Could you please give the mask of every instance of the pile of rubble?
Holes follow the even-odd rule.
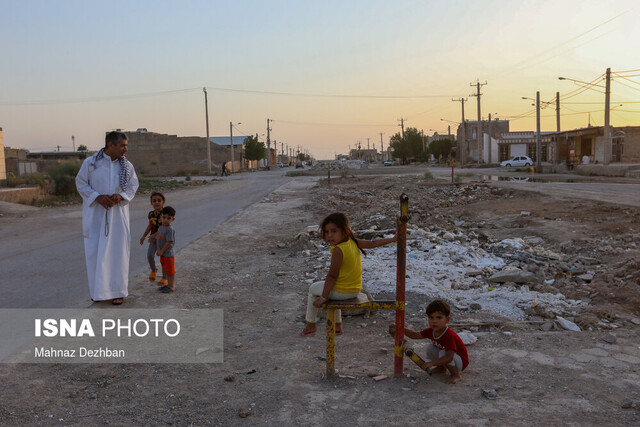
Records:
[[[496,322],[527,321],[549,325],[552,320],[565,329],[614,328],[622,322],[602,305],[596,310],[590,304],[606,295],[609,285],[638,281],[639,270],[625,261],[612,269],[600,263],[601,255],[629,250],[613,238],[611,242],[585,244],[584,239],[553,246],[537,235],[520,238],[494,239],[483,230],[485,221],[455,218],[455,211],[446,208],[490,200],[515,198],[517,192],[480,184],[447,185],[429,184],[421,177],[383,177],[374,182],[367,178],[353,178],[336,187],[320,186],[315,188],[314,200],[322,200],[322,212],[343,211],[350,217],[352,227],[360,238],[368,239],[385,236],[396,227],[396,218],[385,214],[398,211],[397,197],[401,191],[410,194],[411,217],[407,239],[407,268],[406,291],[416,296],[424,295],[421,304],[435,298],[442,298],[450,302],[456,313],[456,318],[492,319]],[[395,292],[396,274],[396,247],[392,245],[368,251],[368,256],[363,258],[363,277],[365,285],[373,295],[391,296]],[[303,245],[296,245],[308,260],[307,281],[324,280],[330,259],[328,248],[315,233],[309,233]],[[523,211],[520,216],[526,220],[530,213]],[[635,245],[632,238],[628,245]]]

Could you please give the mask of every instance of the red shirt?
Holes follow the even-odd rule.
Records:
[[[468,366],[469,362],[466,346],[464,344],[462,340],[454,331],[447,327],[444,333],[436,339],[433,334],[433,328],[428,328],[420,331],[420,335],[424,338],[429,338],[438,349],[448,351],[452,350],[460,356],[463,365],[461,370],[463,370]]]

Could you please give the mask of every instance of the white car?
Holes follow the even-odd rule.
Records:
[[[526,156],[515,156],[511,159],[501,162],[501,166],[504,167],[512,167],[527,166],[531,166],[535,163],[533,161],[530,157]]]

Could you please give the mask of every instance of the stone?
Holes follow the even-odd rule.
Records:
[[[489,388],[485,389],[482,389],[482,396],[490,400],[495,400],[499,398],[498,394],[495,389]]]
[[[452,233],[448,232],[446,232],[445,234],[444,232],[443,238],[449,240],[454,240],[455,238],[455,237]]]
[[[224,376],[224,381],[229,382],[234,382],[236,378],[235,377],[234,375],[229,375],[225,377]]]
[[[630,319],[632,320],[630,321],[636,325],[640,325],[640,319],[636,318],[632,318],[634,319]]]
[[[560,316],[556,316],[556,320],[560,325],[563,328],[570,331],[577,331],[575,332],[581,331],[580,327],[578,326],[574,323],[568,320],[567,320]]]
[[[615,343],[617,339],[615,335],[611,333],[609,333],[600,338],[603,340],[603,341],[609,344],[613,344]]]
[[[372,378],[376,381],[378,381],[388,378],[388,376],[383,374],[384,375],[378,375]]]
[[[593,279],[594,275],[589,273],[585,273],[577,276],[578,278],[585,281],[586,282],[591,282]]]
[[[634,408],[634,404],[631,400],[627,399],[621,403],[621,408],[626,409],[631,409],[633,406]]]
[[[521,211],[520,214],[520,216],[530,216],[531,214],[530,212],[526,211]]]
[[[481,310],[482,308],[482,306],[480,304],[476,303],[471,303],[469,306],[470,309],[473,310]]]
[[[238,411],[238,416],[242,418],[245,418],[251,415],[251,409],[249,408],[240,408]]]
[[[478,338],[470,332],[464,331],[458,333],[458,335],[466,346],[467,346],[471,345],[477,342]]]
[[[278,276],[284,276],[288,273],[280,271],[278,272],[276,272],[275,275]]]
[[[552,322],[546,322],[541,325],[540,329],[546,332],[547,332],[553,329],[554,325],[554,323]]]
[[[526,271],[516,268],[507,268],[495,273],[487,279],[488,282],[495,283],[500,283],[513,282],[521,284],[524,283],[533,283],[537,280],[536,275],[528,271]]]

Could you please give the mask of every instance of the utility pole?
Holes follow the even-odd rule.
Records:
[[[554,155],[554,162],[558,163],[559,159],[558,146],[558,142],[559,134],[561,130],[560,119],[560,103],[559,92],[556,92],[556,123],[557,131],[555,140]]]
[[[281,142],[281,163],[285,164],[284,163],[284,144],[285,143]]]
[[[233,134],[233,124],[230,120],[230,137],[231,157],[231,172],[234,173],[234,153]]]
[[[206,87],[203,87],[203,90],[205,98],[205,106],[206,128],[206,136],[207,152],[207,156],[208,172],[210,176],[212,172],[211,163],[210,147],[209,124],[208,105],[207,92]],[[233,147],[232,149],[232,163],[233,161]],[[233,169],[233,162],[232,167]]]
[[[267,118],[267,167],[269,170],[270,166],[270,124],[270,120],[271,119]]]
[[[404,120],[407,120],[403,118],[402,118],[397,120],[401,122],[401,124],[399,125],[401,128],[402,133],[401,136],[402,140],[404,141]]]
[[[383,137],[383,133],[380,133],[381,151],[381,160],[384,161],[385,161],[384,156]]]
[[[460,158],[459,160],[461,164],[465,163],[468,157],[469,148],[466,139],[466,124],[464,110],[464,103],[468,100],[464,98],[458,99],[452,99],[453,102],[460,102],[462,107],[462,119],[461,123],[462,129],[462,134],[458,145],[459,147],[459,154]]]
[[[604,163],[609,164],[611,160],[612,148],[612,140],[611,136],[612,134],[610,124],[610,90],[611,72],[610,68],[607,68],[606,73],[605,98],[605,113],[604,122],[605,144]]]
[[[489,113],[488,116],[488,131],[489,135],[488,148],[488,163],[491,164],[492,162],[492,122],[491,113]]]
[[[75,146],[75,136],[72,135],[71,140],[72,138],[72,144],[74,153],[76,151]]]
[[[487,85],[487,82],[481,84],[478,79],[475,84],[471,83],[470,86],[476,86],[477,90],[476,94],[469,95],[477,97],[477,110],[478,118],[477,141],[477,160],[478,166],[480,163],[481,139],[482,135],[481,107],[481,95],[480,90],[481,86]]]
[[[538,90],[536,93],[536,165],[539,173],[541,166],[541,146],[540,123],[540,93]]]

